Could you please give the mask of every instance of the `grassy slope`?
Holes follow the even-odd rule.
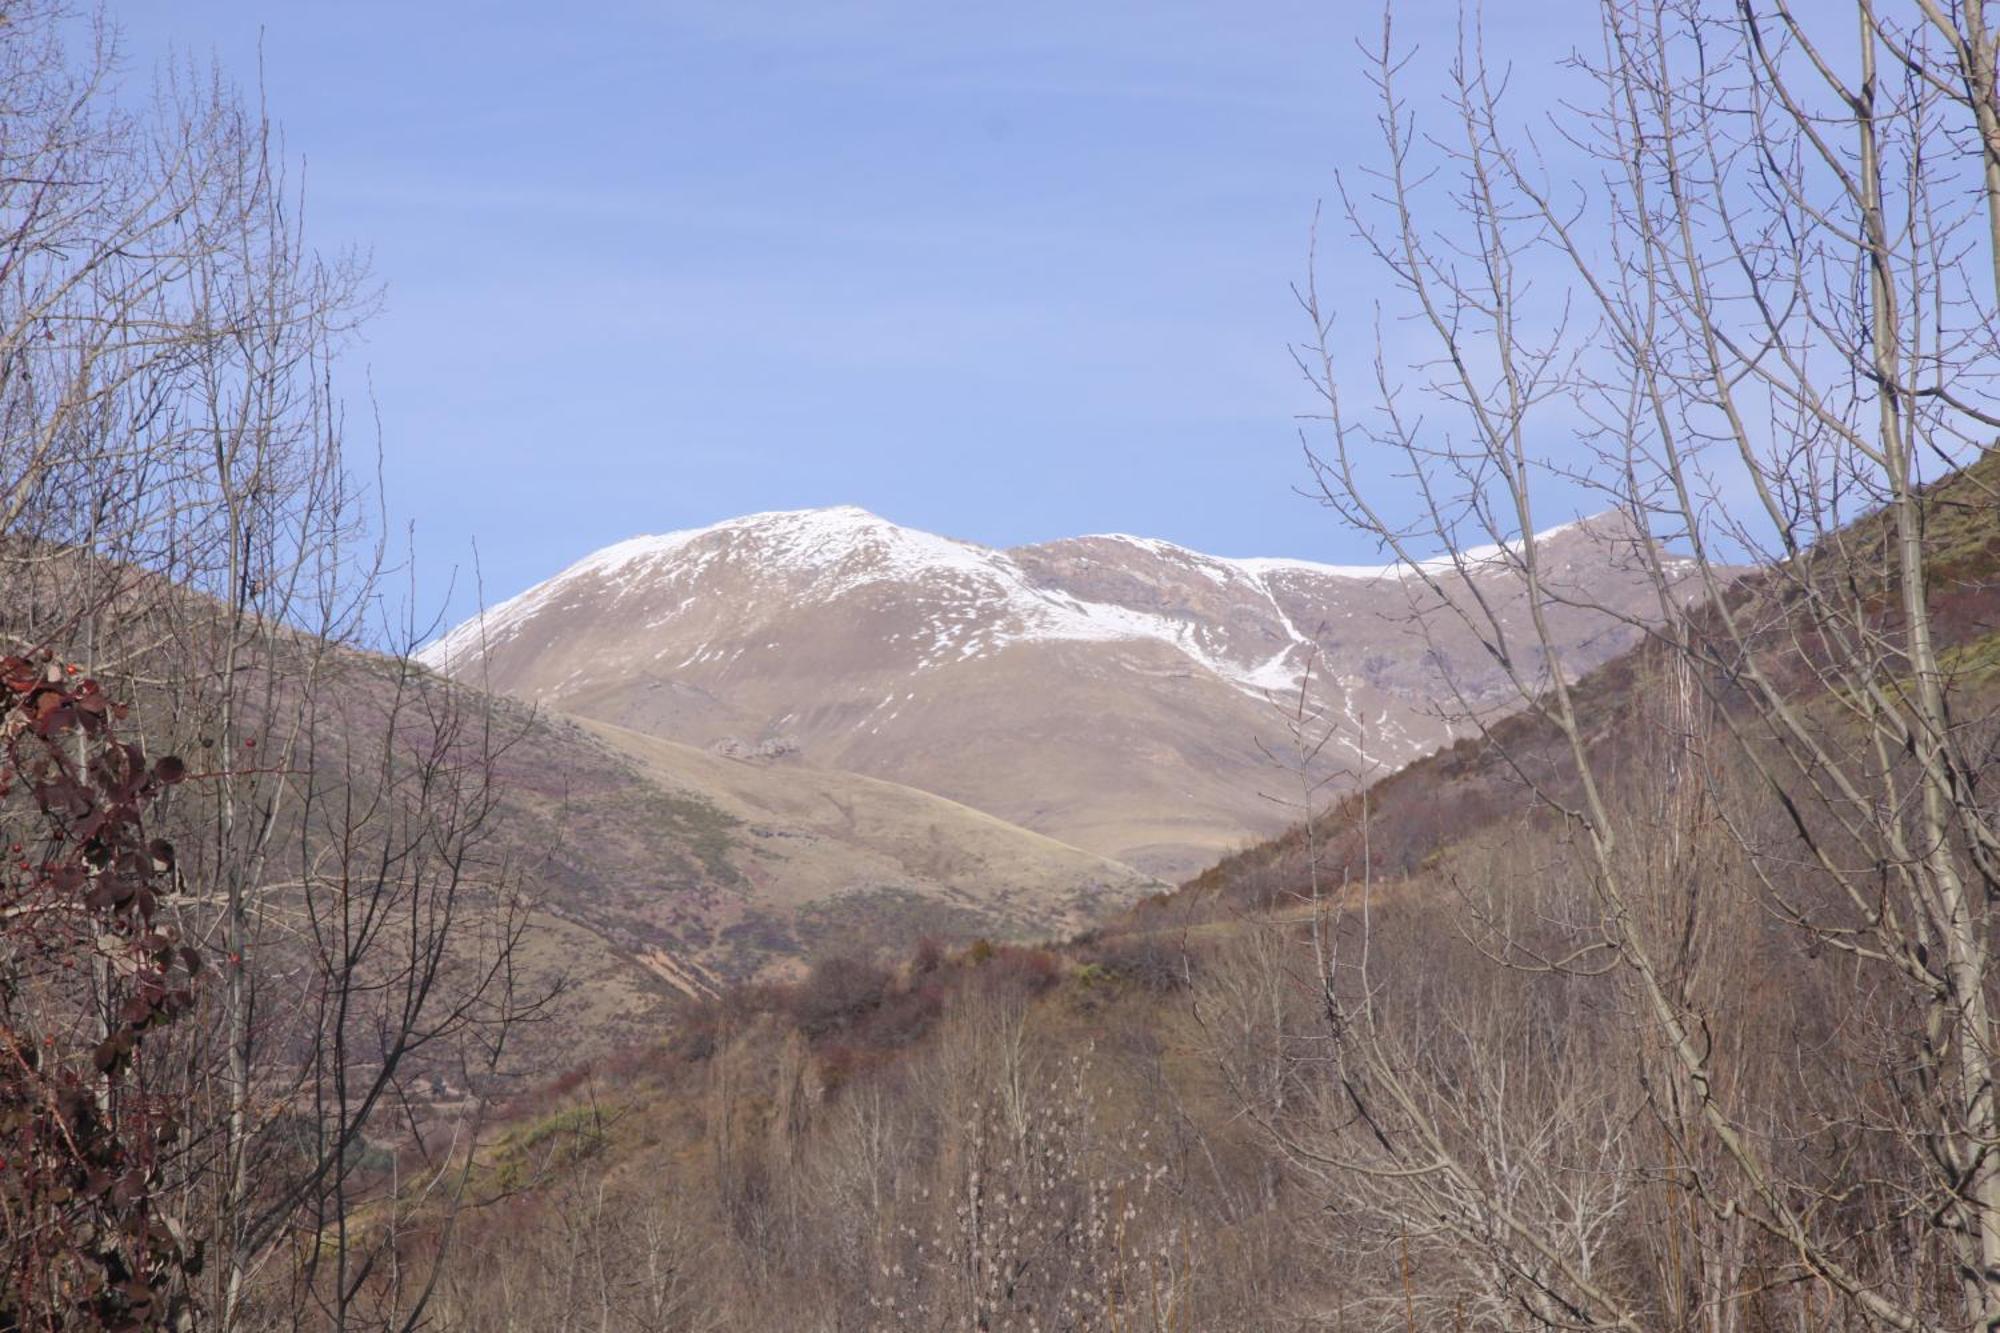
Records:
[[[831,947],[904,948],[925,933],[1004,938],[1040,937],[1076,928],[1158,885],[1128,867],[923,791],[870,777],[802,766],[749,762],[590,721],[586,730],[631,764],[633,773],[666,799],[700,800],[731,827],[725,863],[745,893],[735,939],[749,926],[792,942],[761,962],[741,949],[721,948],[716,966],[726,975],[748,975]]]
[[[1060,1034],[1115,1000],[1130,1022],[1149,1027],[1170,1045],[1187,1018],[1179,1001],[1164,1002],[1187,958],[1225,944],[1247,922],[1302,918],[1307,882],[1306,832],[1298,828],[1232,855],[1173,892],[1152,895],[1096,930],[1035,952],[1036,986],[1045,988],[1039,1022]],[[1456,849],[1504,838],[1519,819],[1544,822],[1501,748],[1531,769],[1558,775],[1566,756],[1552,728],[1529,715],[1515,715],[1497,724],[1491,741],[1465,739],[1378,782],[1370,791],[1371,860],[1382,902],[1418,901],[1439,888],[1430,871]],[[1992,452],[1930,493],[1927,508],[1933,559],[1928,569],[1941,643],[1958,705],[1968,716],[2000,709],[2000,505],[1992,500],[2000,483],[2000,452]],[[1615,771],[1628,762],[1620,723],[1655,672],[1655,655],[1643,645],[1586,677],[1575,692],[1593,746]],[[1360,849],[1354,818],[1359,797],[1350,797],[1323,816],[1314,833],[1323,883],[1360,872]],[[730,761],[670,746],[657,754],[735,800],[773,802],[752,768],[726,782],[713,771]],[[657,1071],[686,1064],[685,1056],[663,1051],[642,1059],[650,1090],[631,1094],[670,1120],[699,1119],[691,1107],[652,1105],[657,1097],[673,1098],[674,1078]],[[767,995],[749,1002],[779,1029],[786,1025],[785,1000]],[[1880,518],[1865,520],[1844,534],[1849,541],[1880,541]],[[872,1050],[865,1030],[840,1041]],[[977,967],[978,959],[961,954],[959,971]]]
[[[554,1020],[524,1034],[519,1053],[524,1068],[545,1078],[577,1060],[659,1040],[686,1002],[753,979],[786,975],[823,952],[902,953],[922,937],[1020,939],[1067,932],[1160,886],[1137,872],[924,792],[853,774],[746,762],[499,700],[505,730],[521,736],[499,759],[497,840],[539,902],[541,926],[527,940],[531,976],[570,982]]]
[[[1534,803],[1509,760],[1541,778],[1556,777],[1569,766],[1567,752],[1553,726],[1527,713],[1497,721],[1488,740],[1470,736],[1375,783],[1370,792],[1371,860],[1378,873],[1409,874],[1459,839],[1526,810]],[[1975,716],[2000,705],[2000,450],[1994,450],[1931,489],[1924,507],[1928,581],[1940,656],[1963,716]],[[1205,898],[1219,904],[1269,903],[1277,896],[1301,893],[1307,829],[1297,828],[1224,858],[1182,887],[1180,909],[1189,911]],[[1584,677],[1572,690],[1578,713],[1593,750],[1615,776],[1627,759],[1633,701],[1658,678],[1661,658],[1656,648],[1643,644]],[[1353,833],[1361,799],[1357,794],[1324,814],[1316,830],[1323,872],[1335,879],[1360,873],[1360,845]],[[1839,533],[1839,540],[1864,560],[1881,549],[1889,527],[1878,513]],[[1733,596],[1770,599],[1779,584],[1752,578]],[[1862,592],[1877,608],[1888,603],[1879,581]],[[1817,687],[1794,671],[1786,679],[1802,691]]]
[[[514,1221],[527,1226],[558,1194],[572,1164],[611,1184],[668,1181],[700,1237],[707,1209],[725,1217],[728,1189],[716,1170],[718,1137],[782,1145],[805,1179],[838,1158],[845,1089],[926,1087],[925,1070],[950,1047],[954,1007],[978,1013],[998,996],[1024,1000],[1031,1046],[1048,1058],[1091,1062],[1098,1113],[1106,1124],[1142,1124],[1150,1114],[1197,1133],[1203,1150],[1188,1178],[1257,1179],[1260,1150],[1218,1074],[1209,1035],[1183,986],[1274,923],[1281,934],[1303,916],[1304,836],[1297,830],[1229,857],[1176,892],[1156,895],[1102,928],[1046,948],[973,949],[911,963],[829,1022],[808,987],[750,987],[695,1012],[674,1038],[589,1067],[523,1101],[483,1154],[478,1196],[528,1184]],[[1378,906],[1418,942],[1451,928],[1452,905],[1439,866],[1517,844],[1528,800],[1494,745],[1465,741],[1377,784],[1370,795]],[[1943,485],[1930,497],[1935,557],[1929,569],[1942,645],[1963,715],[1984,715],[2000,708],[2000,512],[1983,488],[2000,481],[2000,454],[1988,454],[1971,474]],[[1621,726],[1655,669],[1643,648],[1586,677],[1577,693],[1594,745],[1615,770],[1627,758]],[[716,773],[717,758],[677,747],[651,756],[675,780],[698,781],[741,818],[779,802],[766,770]],[[1496,740],[1552,772],[1561,759],[1547,725],[1519,715],[1500,724]],[[1251,1252],[1261,1217],[1226,1209],[1202,1242],[1216,1254]],[[1322,821],[1322,874],[1334,877],[1359,852],[1345,806]],[[473,1230],[466,1244],[504,1262],[517,1257],[507,1234]],[[741,1245],[718,1230],[702,1244]],[[1872,540],[1866,522],[1850,532],[1852,540]],[[751,1298],[720,1293],[721,1306]]]
[[[934,796],[884,781],[830,771],[759,767],[601,727],[445,682],[420,668],[404,689],[432,697],[402,717],[412,745],[424,743],[422,718],[446,688],[457,692],[466,726],[454,743],[457,762],[475,762],[482,705],[491,708],[496,806],[477,857],[482,877],[500,860],[537,904],[538,926],[525,940],[527,983],[570,982],[556,1020],[525,1031],[515,1048],[518,1065],[530,1078],[546,1078],[580,1057],[658,1039],[688,997],[786,970],[824,949],[904,950],[922,936],[1021,938],[1063,933],[1160,886],[1136,871]],[[322,812],[340,805],[339,774],[352,772],[358,807],[367,808],[399,667],[371,653],[340,651],[330,666],[325,722],[312,763],[328,780],[319,796]],[[196,626],[213,613],[198,595],[127,573],[135,618],[156,614],[162,605]],[[140,690],[133,723],[141,735],[167,727],[165,702]],[[0,591],[0,629],[17,629],[17,587]],[[299,832],[288,822],[277,837],[282,863]],[[299,818],[296,793],[285,805],[285,818]]]

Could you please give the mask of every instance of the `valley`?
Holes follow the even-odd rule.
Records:
[[[1981,0],[1828,9],[1776,0],[1626,0],[1594,6],[1044,6],[443,6],[154,6],[0,2],[0,1333],[1973,1333],[2000,1328],[2000,13]]]

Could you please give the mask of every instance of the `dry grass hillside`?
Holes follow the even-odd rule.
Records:
[[[1076,930],[1163,886],[1122,865],[920,790],[861,775],[732,757],[586,720],[583,727],[633,766],[633,774],[654,788],[708,805],[716,828],[718,876],[740,882],[739,907],[704,924],[717,943],[688,954],[716,977],[733,981],[790,970],[820,954],[884,949],[901,952],[923,937],[1025,939]]]
[[[1594,910],[1582,851],[1523,779],[1564,783],[1562,754],[1525,715],[1409,767],[1298,828],[1062,944],[919,949],[896,968],[830,955],[797,982],[740,988],[694,1008],[673,1036],[578,1068],[517,1106],[478,1156],[483,1207],[459,1233],[481,1279],[448,1281],[437,1309],[447,1328],[562,1327],[574,1316],[632,1328],[1100,1327],[1153,1329],[1508,1328],[1564,1281],[1513,1251],[1508,1231],[1468,1232],[1424,1208],[1393,1153],[1417,1124],[1438,1126],[1435,1151],[1495,1173],[1465,1196],[1469,1218],[1496,1204],[1591,1256],[1597,1296],[1648,1313],[1639,1327],[1692,1328],[1698,1311],[1723,1308],[1736,1331],[1847,1327],[1854,1300],[1799,1266],[1795,1250],[1734,1214],[1690,1206],[1699,1141],[1658,1118],[1656,1053],[1614,968],[1547,966],[1570,924]],[[1816,1127],[1771,1141],[1765,1160],[1798,1195],[1855,1178],[1823,1233],[1871,1283],[1949,1284],[1949,1237],[1897,1209],[1926,1166],[1888,1118],[1899,1103],[1880,997],[1756,899],[1713,820],[1693,826],[1699,874],[1645,906],[1681,943],[1676,985],[1705,1013],[1714,1093],[1768,1124]],[[2000,507],[1987,502],[2000,454],[1926,495],[1931,579],[1956,716],[2000,736]],[[1659,775],[1667,754],[1661,653],[1642,646],[1591,675],[1578,691],[1593,753],[1637,865],[1659,855]],[[1408,1102],[1387,1101],[1368,1065],[1348,1065],[1321,986],[1324,953],[1361,946]],[[1705,798],[1732,812],[1731,835],[1777,846],[1796,834],[1754,760],[1762,740],[1746,732],[1742,750],[1715,745]],[[1802,668],[1796,701],[1824,714],[1828,745],[1844,735]],[[1780,579],[1738,589],[1740,607],[1782,607]],[[1763,644],[1775,664],[1812,646],[1776,632]],[[1782,891],[1817,892],[1802,866]],[[1862,545],[1880,536],[1865,522],[1844,535]]]
[[[861,775],[705,751],[488,695],[387,657],[282,631],[278,643],[320,654],[329,722],[310,759],[323,784],[311,796],[312,809],[367,808],[381,795],[367,759],[382,749],[392,725],[408,739],[416,718],[454,713],[458,730],[441,752],[473,769],[490,764],[491,811],[482,817],[476,859],[481,877],[521,892],[535,922],[522,941],[523,984],[564,987],[554,1010],[518,1034],[510,1063],[523,1078],[542,1079],[578,1058],[652,1040],[674,1023],[681,1005],[743,983],[794,975],[826,952],[904,952],[925,936],[1019,940],[1068,933],[1165,886],[1147,874],[926,792]],[[70,558],[77,571],[116,589],[103,610],[136,638],[170,638],[173,621],[214,613],[212,602],[158,579]],[[171,743],[201,755],[209,721],[191,719],[182,700],[141,683],[134,688],[136,733],[155,747]],[[319,820],[296,791],[273,796],[280,858],[296,854],[302,821]],[[0,601],[0,631],[34,624],[33,608]],[[284,682],[254,710],[281,717],[296,687]],[[198,824],[212,814],[184,799],[179,818]],[[401,721],[391,724],[391,702],[405,699]]]
[[[747,982],[791,976],[827,953],[900,954],[926,936],[1020,940],[1069,932],[1163,886],[1136,871],[922,791],[857,775],[732,758],[590,722],[496,702],[520,737],[498,757],[494,847],[512,862],[544,928],[527,937],[528,966],[537,977],[568,982],[552,1018],[520,1037],[520,1066],[543,1077],[580,1056],[656,1039],[689,1000],[707,998]]]
[[[1524,714],[1497,721],[1486,738],[1467,737],[1380,780],[1370,789],[1370,858],[1379,872],[1410,873],[1453,841],[1528,810],[1535,804],[1525,780],[1530,775],[1561,785],[1569,760],[1560,738],[1544,720]],[[1930,490],[1925,508],[1926,570],[1942,662],[1969,725],[1977,727],[2000,690],[2000,450],[1992,450]],[[1208,898],[1233,904],[1268,903],[1306,892],[1306,867],[1317,863],[1334,881],[1359,876],[1362,852],[1357,826],[1361,801],[1345,797],[1314,830],[1301,826],[1223,858],[1188,882],[1180,895],[1190,902]],[[1651,754],[1642,703],[1657,688],[1668,657],[1659,644],[1645,643],[1587,675],[1574,690],[1579,715],[1595,753],[1616,772],[1642,782]],[[1785,603],[1797,596],[1786,581],[1766,574],[1737,584],[1731,595],[1762,628],[1762,644],[1773,668],[1804,703],[1824,702],[1829,684],[1819,671],[1826,647],[1791,630]],[[1872,577],[1845,590],[1861,597],[1893,634],[1897,615],[1890,593],[1895,563],[1885,559],[1887,521],[1874,515],[1839,535],[1835,546],[1846,555],[1836,567],[1833,548],[1807,553],[1801,563],[1824,565],[1829,581],[1851,573],[1850,558],[1873,564]],[[1741,705],[1737,689],[1717,670],[1712,693]]]

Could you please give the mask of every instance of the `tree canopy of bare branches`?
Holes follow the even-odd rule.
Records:
[[[1555,819],[1561,838],[1533,881],[1469,884],[1467,933],[1528,991],[1616,1008],[1633,1043],[1623,1054],[1579,1051],[1532,1065],[1575,1086],[1523,1087],[1524,1041],[1565,1042],[1480,1013],[1426,1027],[1384,1006],[1401,988],[1369,970],[1364,884],[1325,885],[1320,978],[1336,1073],[1322,1137],[1289,1141],[1295,1159],[1372,1198],[1384,1218],[1462,1258],[1505,1305],[1545,1327],[1742,1328],[1755,1250],[1770,1280],[1873,1326],[1911,1330],[2000,1327],[2000,1106],[1996,1106],[1992,903],[2000,888],[2000,850],[1985,724],[1966,706],[1940,605],[1982,595],[1993,570],[1966,572],[1960,516],[2000,506],[1990,467],[1932,482],[1979,458],[2000,419],[2000,161],[1993,32],[1982,1],[1794,5],[1785,0],[1604,0],[1597,38],[1569,62],[1577,95],[1542,122],[1515,120],[1473,14],[1458,33],[1443,107],[1406,100],[1409,51],[1388,21],[1367,61],[1380,98],[1380,165],[1341,180],[1344,229],[1384,278],[1384,338],[1373,361],[1349,362],[1341,320],[1309,282],[1300,297],[1313,331],[1299,358],[1322,402],[1307,435],[1323,499],[1415,565],[1420,544],[1500,541],[1541,609],[1575,595],[1539,559],[1534,534],[1553,497],[1586,493],[1627,515],[1661,592],[1644,713],[1605,718],[1561,671],[1540,617],[1513,636],[1472,594],[1439,586],[1443,612],[1474,627],[1564,761],[1558,774],[1524,761],[1484,715],[1462,709]],[[1772,1116],[1782,1072],[1735,1066],[1763,949],[1806,949],[1849,1028],[1797,1027],[1785,1058],[1802,1067],[1834,1047],[1879,1063],[1840,1097]],[[1683,1261],[1664,1295],[1617,1277],[1593,1239],[1619,1210],[1656,1206]],[[1643,744],[1650,760],[1633,780],[1609,756]],[[1392,471],[1415,504],[1394,503],[1381,478]],[[1735,586],[1730,565],[1750,558],[1761,573]]]
[[[409,1210],[448,1213],[513,1024],[530,1009],[513,966],[528,912],[517,875],[489,842],[493,757],[506,746],[489,705],[408,661],[419,627],[381,622],[386,568],[380,518],[350,456],[335,361],[374,300],[365,269],[308,241],[305,193],[265,112],[217,71],[173,64],[146,84],[122,68],[113,29],[52,0],[0,2],[0,637],[9,653],[77,663],[131,708],[131,727],[153,750],[186,755],[188,779],[148,811],[176,851],[159,918],[216,964],[192,993],[202,1020],[142,1038],[160,1051],[150,1067],[176,1070],[177,1131],[147,1178],[148,1202],[202,1261],[177,1303],[157,1301],[150,1319],[196,1309],[207,1326],[414,1326],[429,1290],[395,1280],[399,1219]],[[115,1023],[113,977],[100,965],[96,984],[64,997]],[[27,956],[0,944],[0,972]]]

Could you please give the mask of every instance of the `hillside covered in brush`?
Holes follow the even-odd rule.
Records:
[[[1549,723],[1527,713],[1411,765],[1097,929],[1041,946],[925,947],[894,965],[829,956],[797,983],[735,990],[694,1010],[672,1039],[583,1066],[522,1102],[479,1153],[481,1187],[495,1198],[463,1238],[495,1278],[451,1287],[440,1306],[455,1324],[499,1327],[503,1310],[559,1318],[583,1273],[617,1275],[589,1297],[616,1324],[751,1329],[810,1303],[816,1328],[944,1326],[986,1310],[996,1327],[1063,1319],[1147,1328],[1498,1327],[1563,1288],[1586,1254],[1593,1290],[1670,1328],[1700,1309],[1727,1308],[1732,1329],[1789,1328],[1805,1309],[1833,1319],[1852,1303],[1753,1218],[1705,1209],[1687,1191],[1728,1165],[1698,1156],[1654,1041],[1633,1015],[1632,979],[1596,939],[1594,873],[1561,809],[1580,777]],[[1579,681],[1576,710],[1632,864],[1645,874],[1643,929],[1672,946],[1676,993],[1702,1018],[1715,1095],[1750,1123],[1806,1127],[1762,1149],[1782,1202],[1847,1182],[1818,1234],[1877,1288],[1949,1273],[1948,1240],[1898,1207],[1930,1171],[1921,1146],[1902,1135],[1878,999],[1801,916],[1839,907],[1803,863],[1777,739],[1763,732],[1711,619],[1697,611],[1687,629],[1717,634],[1693,662],[1645,642]],[[1993,455],[1925,493],[1926,572],[1956,725],[1987,755],[2000,733],[2000,516]],[[1738,610],[1761,609],[1756,647],[1831,752],[1867,744],[1796,609],[1795,573],[1770,570],[1731,590]],[[1879,515],[1841,533],[1894,586]],[[1894,604],[1863,594],[1863,615],[1893,635]],[[1761,851],[1784,851],[1789,877],[1765,885]],[[1438,1212],[1433,1186],[1456,1190],[1462,1212]],[[1825,548],[1805,557],[1816,578],[1834,558]],[[1662,789],[1677,764],[1697,782]],[[1548,1238],[1548,1257],[1509,1229]]]

